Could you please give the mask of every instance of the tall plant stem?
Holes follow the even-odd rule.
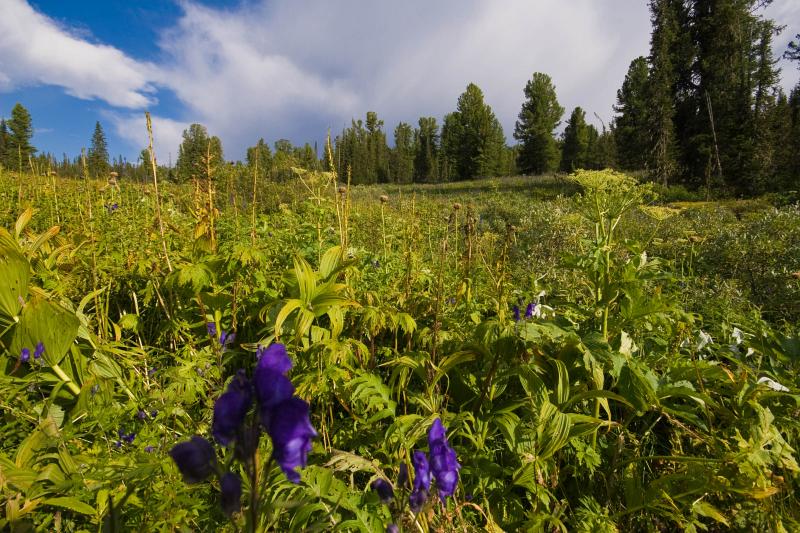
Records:
[[[149,141],[148,150],[150,157],[154,188],[156,212],[163,252],[169,273],[173,271],[168,253],[162,216],[161,209],[157,175],[156,157],[154,152],[154,148],[151,117],[149,112],[145,112],[148,136]]]

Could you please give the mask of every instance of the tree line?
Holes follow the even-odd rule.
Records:
[[[439,125],[436,117],[420,116],[415,126],[402,121],[389,133],[376,111],[368,111],[364,119],[355,119],[332,139],[331,154],[321,153],[316,145],[295,146],[284,138],[270,146],[262,139],[247,149],[246,163],[237,163],[267,178],[286,179],[292,176],[292,168],[335,169],[354,184],[440,182],[520,174],[541,174],[585,168],[612,168],[637,172],[664,185],[676,184],[743,195],[800,187],[800,82],[787,96],[782,89],[772,41],[783,29],[760,13],[772,0],[649,0],[652,29],[649,55],[633,59],[617,96],[612,123],[599,129],[587,120],[587,111],[579,107],[572,109],[559,136],[565,110],[557,99],[556,87],[549,75],[536,71],[523,89],[524,100],[513,131],[514,145],[509,145],[502,127],[480,88],[471,82]],[[18,103],[7,120],[0,121],[0,165],[21,171],[33,166],[55,168],[66,175],[103,175],[112,170],[135,177],[141,164],[150,161],[145,149],[136,163],[119,158],[110,163],[104,133],[98,121],[88,152],[57,164],[50,154],[38,155],[30,142],[33,131],[30,114]],[[175,168],[164,168],[168,179],[183,182],[220,173],[219,166],[226,164],[221,140],[199,124],[192,124],[183,134]],[[782,55],[800,65],[800,34]]]

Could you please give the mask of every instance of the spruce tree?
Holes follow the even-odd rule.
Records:
[[[270,148],[263,138],[260,138],[255,146],[247,148],[246,157],[247,163],[252,172],[257,170],[257,176],[262,177],[269,175],[272,167],[272,153]]]
[[[8,156],[9,134],[5,119],[0,119],[0,166],[7,168],[10,166]]]
[[[525,100],[516,123],[514,136],[521,144],[518,155],[518,166],[520,171],[527,174],[539,174],[555,169],[559,158],[559,151],[553,133],[560,123],[564,110],[558,103],[555,88],[550,77],[537,71],[527,83],[524,90]]]
[[[106,176],[109,170],[109,158],[105,135],[99,120],[96,124],[92,138],[90,148],[88,152],[87,163],[90,175],[96,178]]]
[[[419,128],[416,133],[416,151],[414,161],[414,181],[433,182],[438,181],[439,132],[435,117],[421,117],[418,122]]]
[[[585,113],[580,107],[576,107],[572,112],[565,129],[561,161],[561,170],[569,172],[586,167],[590,136],[589,128],[585,120]],[[598,135],[595,128],[594,134],[595,140]]]
[[[414,132],[411,126],[401,121],[394,130],[394,148],[391,153],[390,180],[396,183],[409,183],[413,180],[414,168]]]
[[[445,121],[448,128],[447,135],[447,148],[449,161],[455,167],[451,170],[460,179],[470,179],[480,176],[496,175],[500,167],[505,140],[501,126],[490,106],[485,103],[483,93],[477,85],[470,83],[459,98],[456,111]]]
[[[12,110],[11,117],[7,124],[10,131],[7,143],[7,156],[9,167],[14,168],[21,172],[27,167],[29,158],[37,151],[30,143],[33,133],[33,127],[30,113],[18,102]]]
[[[646,58],[638,57],[631,62],[622,86],[617,92],[617,102],[614,109],[617,114],[614,124],[614,136],[616,144],[617,161],[620,168],[626,170],[641,170],[646,168],[650,146],[650,139],[648,119],[648,114],[651,104],[647,94],[649,71]]]
[[[224,162],[222,144],[217,136],[209,137],[205,127],[195,123],[183,132],[183,140],[179,148],[176,166],[176,173],[178,181],[183,182],[190,181],[194,179],[206,179],[210,170],[212,179],[217,177],[217,172]]]

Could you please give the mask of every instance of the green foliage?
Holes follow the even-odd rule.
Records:
[[[98,120],[96,124],[92,138],[91,146],[88,152],[87,165],[91,176],[97,178],[104,178],[109,170],[109,158],[104,131]]]
[[[35,154],[36,150],[30,143],[33,133],[33,129],[31,116],[27,109],[17,102],[11,111],[11,116],[7,123],[9,133],[5,143],[5,165],[20,172],[27,168],[29,163],[29,158]]]
[[[559,155],[553,133],[560,123],[564,110],[559,104],[556,95],[555,88],[549,76],[537,71],[527,83],[524,90],[525,100],[516,123],[514,137],[522,143],[518,156],[518,163],[520,170],[524,173],[540,174],[557,168]]]
[[[210,180],[217,179],[221,168],[224,164],[222,145],[218,137],[214,136],[209,137],[206,128],[199,124],[193,124],[183,132],[183,140],[179,148],[176,166],[176,178],[181,182],[197,180]]]

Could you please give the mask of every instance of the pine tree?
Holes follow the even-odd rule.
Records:
[[[0,166],[7,168],[10,166],[8,157],[9,135],[8,129],[6,123],[5,119],[0,119]]]
[[[414,166],[414,132],[411,126],[401,121],[394,130],[394,148],[391,153],[390,180],[396,183],[409,183],[413,180]]]
[[[183,132],[183,141],[179,148],[176,166],[176,173],[178,181],[183,182],[190,181],[194,179],[204,179],[208,177],[208,173],[210,169],[212,179],[216,178],[219,170],[224,162],[222,144],[217,136],[209,137],[206,128],[199,124],[191,124],[189,128]]]
[[[456,111],[446,117],[447,135],[447,158],[453,166],[449,171],[460,179],[471,179],[477,176],[485,176],[496,175],[500,166],[505,140],[501,126],[489,105],[485,104],[483,93],[477,85],[470,83],[459,98]]]
[[[272,153],[270,148],[263,138],[260,138],[255,146],[247,148],[246,155],[247,163],[251,170],[252,171],[257,171],[257,177],[262,178],[270,174],[272,167]]]
[[[537,71],[527,83],[524,91],[525,99],[517,121],[515,127],[514,137],[521,143],[518,156],[518,167],[524,174],[540,174],[555,169],[558,163],[559,151],[553,133],[560,123],[564,110],[558,103],[555,88],[550,77]]]
[[[101,125],[98,120],[95,127],[90,148],[88,152],[87,163],[90,175],[97,178],[106,176],[109,170],[109,158],[105,136]]]
[[[438,169],[439,143],[439,135],[438,126],[434,117],[421,117],[418,122],[419,128],[416,133],[416,151],[414,161],[414,181],[434,182],[438,181],[439,175]]]
[[[619,167],[625,170],[641,170],[646,168],[650,147],[650,136],[648,126],[648,111],[651,105],[647,95],[648,83],[648,67],[646,58],[638,57],[631,62],[622,86],[617,92],[617,102],[614,109],[617,114],[614,124],[614,134]]]
[[[21,172],[27,167],[29,158],[37,151],[30,143],[33,133],[31,116],[27,109],[18,102],[12,110],[11,117],[7,124],[10,131],[7,143],[7,156],[9,167],[14,168]]]
[[[569,172],[582,168],[586,168],[590,132],[585,119],[585,113],[580,107],[576,107],[572,112],[564,132],[564,141],[562,149],[561,166],[561,170]],[[595,129],[595,137],[598,135]]]

